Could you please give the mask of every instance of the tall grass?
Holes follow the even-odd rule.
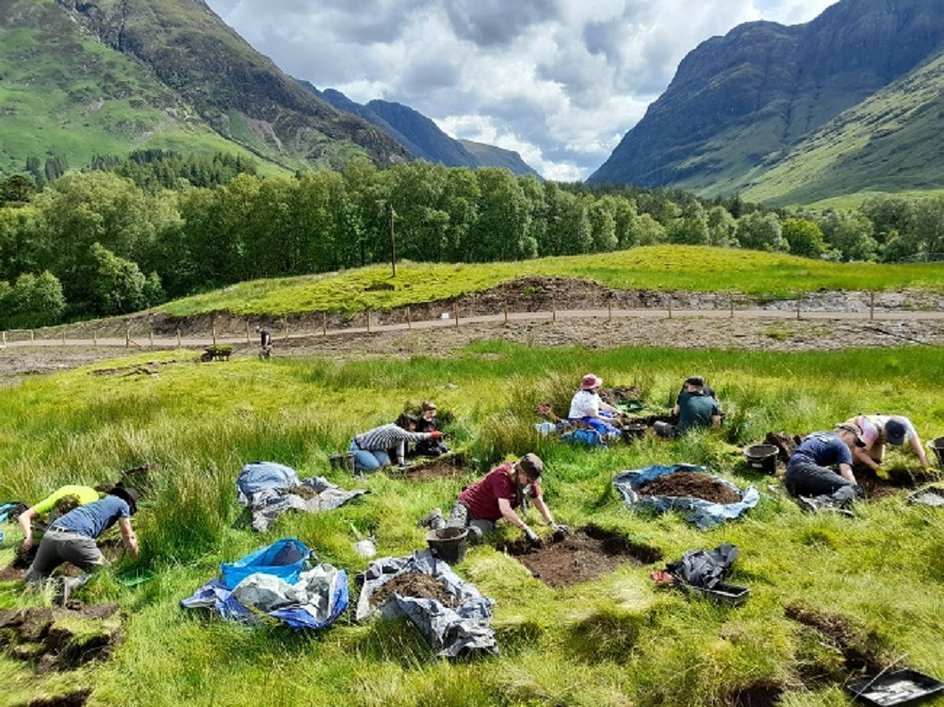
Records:
[[[700,372],[746,425],[746,443],[771,430],[801,433],[823,428],[858,412],[882,411],[908,414],[927,438],[944,433],[940,351],[931,348],[798,354],[710,351],[535,349],[494,342],[471,347],[452,359],[354,362],[233,360],[208,366],[181,361],[163,366],[159,377],[92,376],[86,368],[22,382],[6,389],[0,412],[0,498],[35,500],[66,481],[104,482],[124,467],[155,461],[163,466],[136,519],[143,555],[105,569],[85,591],[85,600],[118,600],[127,613],[127,639],[111,662],[87,674],[95,704],[444,704],[725,705],[737,689],[767,680],[788,692],[788,704],[842,704],[836,681],[846,676],[833,649],[782,614],[788,602],[841,614],[866,635],[877,652],[944,676],[944,644],[940,643],[943,521],[934,509],[909,506],[901,495],[862,506],[856,519],[805,515],[764,477],[750,471],[722,433],[705,433],[670,442],[652,439],[591,451],[536,436],[536,403],[548,400],[564,408],[583,374],[592,369],[611,385],[640,385],[646,392],[647,413],[665,409],[685,376]],[[436,660],[408,622],[354,623],[348,614],[326,632],[309,635],[273,628],[252,630],[181,612],[176,603],[216,573],[216,566],[285,535],[300,537],[323,559],[356,574],[368,565],[351,547],[358,536],[374,532],[382,555],[402,555],[424,545],[424,531],[415,523],[431,506],[450,507],[458,492],[492,463],[534,449],[547,461],[546,498],[559,520],[577,526],[590,522],[659,548],[668,561],[688,550],[733,542],[743,551],[731,580],[751,587],[751,599],[735,610],[653,587],[646,566],[628,564],[590,583],[554,590],[533,577],[518,561],[487,546],[473,548],[457,571],[496,601],[495,626],[503,654],[463,665]],[[328,465],[327,456],[346,447],[353,434],[392,419],[405,403],[429,398],[456,417],[446,442],[468,448],[476,462],[464,475],[422,482],[379,473],[359,481]],[[703,464],[742,487],[755,483],[764,498],[744,519],[700,533],[675,515],[630,514],[610,485],[619,470],[677,461]],[[283,516],[267,534],[253,534],[235,500],[234,478],[244,462],[267,458],[371,493],[329,514]],[[0,657],[0,676],[16,698],[58,689],[58,684]],[[42,601],[0,582],[0,607]],[[153,579],[130,589],[117,580],[135,573],[150,573]],[[915,467],[915,458],[892,451],[888,464]],[[515,538],[518,532],[501,525],[496,538]],[[10,544],[0,549],[0,565],[13,556]],[[818,683],[808,678],[814,667],[828,676]]]

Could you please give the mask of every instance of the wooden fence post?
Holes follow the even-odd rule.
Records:
[[[247,320],[245,323],[245,328],[246,342],[247,344],[251,343],[250,334],[250,328],[249,323]]]
[[[2,347],[6,349],[6,332],[5,329],[2,333]]]
[[[30,340],[32,343],[35,339],[34,329],[33,331],[31,328],[30,333]]]
[[[217,320],[216,316],[213,317],[211,328],[212,340],[214,348],[217,344],[217,329],[216,324]]]
[[[734,318],[734,299],[732,294],[729,298],[730,318]]]
[[[455,327],[458,328],[459,326],[459,319],[458,308],[457,303],[454,303],[453,307],[453,311],[455,323]]]
[[[153,330],[152,328],[149,332],[149,347],[153,349],[154,343]]]
[[[177,348],[181,348],[181,333],[179,328],[177,328],[176,331],[176,342]]]
[[[367,334],[371,333],[371,321],[370,312],[371,311],[367,310],[366,315],[366,324]]]
[[[796,302],[796,319],[800,321],[801,315],[800,317],[801,310],[800,297],[798,294]]]
[[[870,312],[869,319],[874,320],[875,295],[874,291],[870,291]]]
[[[507,302],[503,302],[504,322],[505,325],[509,324],[508,323],[508,307]]]
[[[672,317],[672,299],[671,295],[670,295],[667,302],[668,302],[667,308],[668,310],[668,318],[671,319]]]
[[[552,321],[556,323],[557,317],[556,302],[553,298],[552,301]]]
[[[93,329],[92,334],[93,346],[97,346],[97,334],[96,330]]]
[[[61,333],[61,345],[64,346],[65,346],[65,333],[64,329]]]
[[[610,322],[612,321],[612,303],[610,299],[607,299],[607,313],[608,311],[607,321]]]
[[[126,343],[126,348],[130,348],[130,325],[126,325],[125,337]]]
[[[327,317],[326,312],[322,312],[322,333],[325,337],[327,334]]]
[[[411,307],[407,305],[407,319],[408,329],[412,329],[412,322]]]

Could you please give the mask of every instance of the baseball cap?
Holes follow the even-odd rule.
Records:
[[[894,419],[889,419],[885,426],[885,438],[888,443],[895,446],[899,446],[903,444],[907,436],[907,427],[901,422]]]
[[[539,478],[543,471],[543,462],[535,453],[527,453],[519,460],[518,465],[527,475],[532,480]]]
[[[849,422],[836,424],[835,429],[850,432],[854,434],[857,447],[863,448],[867,446],[867,444],[863,436],[861,428],[857,424]]]

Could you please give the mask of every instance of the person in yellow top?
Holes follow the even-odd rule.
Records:
[[[24,536],[21,553],[25,554],[33,547],[32,526],[33,519],[38,518],[44,521],[49,521],[51,512],[56,511],[56,517],[64,515],[74,508],[99,500],[101,494],[93,488],[79,485],[66,485],[58,489],[48,496],[19,515],[17,520]]]

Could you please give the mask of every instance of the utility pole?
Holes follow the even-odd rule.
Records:
[[[395,280],[397,274],[396,269],[396,247],[394,225],[395,212],[392,203],[388,201],[387,204],[389,210],[391,253],[392,276]]]

